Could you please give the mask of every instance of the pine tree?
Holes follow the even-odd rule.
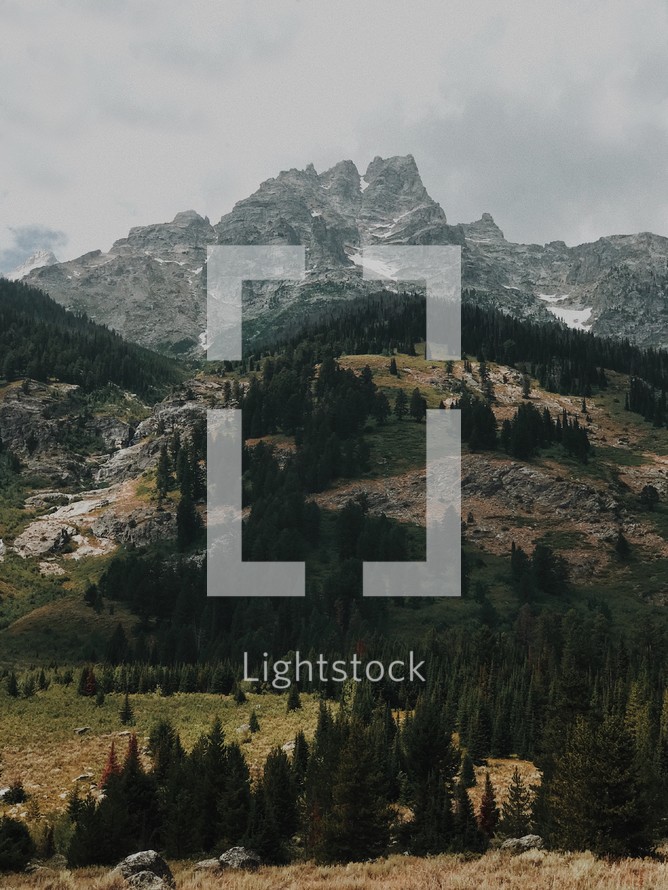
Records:
[[[505,837],[521,837],[527,835],[531,828],[531,802],[532,796],[525,784],[518,767],[515,767],[508,789],[507,798],[502,807],[502,815],[499,824],[499,830]]]
[[[529,400],[531,391],[531,380],[528,374],[522,374],[522,397]]]
[[[134,712],[130,702],[128,693],[126,690],[123,703],[119,713],[120,720],[123,725],[131,725],[134,721]]]
[[[490,838],[494,835],[499,822],[500,814],[496,802],[495,792],[490,777],[489,772],[486,772],[484,789],[480,805],[478,822],[481,830],[486,836]]]
[[[280,834],[273,809],[269,805],[262,778],[255,785],[252,793],[251,812],[248,829],[243,841],[244,846],[250,847],[266,862],[274,864],[281,864],[285,862],[286,851],[284,841]]]
[[[232,846],[239,843],[247,832],[251,810],[251,800],[250,773],[244,757],[238,744],[233,743],[225,747],[225,772],[218,804],[219,840],[223,845]]]
[[[202,526],[202,521],[194,505],[191,495],[186,492],[180,499],[177,509],[177,540],[179,549],[184,550],[188,548],[197,538],[200,533]]]
[[[390,412],[390,405],[386,395],[382,392],[378,392],[375,397],[372,408],[374,417],[379,425],[383,425],[389,416]]]
[[[400,389],[396,395],[394,407],[394,414],[400,422],[404,418],[408,411],[408,400],[404,390]]]
[[[339,765],[333,779],[331,812],[324,819],[324,832],[319,857],[326,861],[337,862],[359,861],[380,856],[386,849],[389,841],[390,813],[382,776],[361,724],[353,720],[348,730],[348,737],[341,751]]]
[[[622,562],[630,560],[631,548],[627,539],[620,528],[619,528],[615,546],[615,551]]]
[[[660,814],[652,809],[649,784],[640,774],[633,740],[622,719],[614,716],[607,716],[597,724],[578,718],[571,732],[565,751],[556,761],[554,775],[548,787],[548,803],[553,823],[554,841],[561,847],[576,850],[588,849],[599,855],[619,856],[636,855],[648,852],[654,844],[654,831]]]
[[[291,683],[290,689],[287,702],[286,711],[289,712],[301,709],[302,705],[298,687],[296,683]]]
[[[421,394],[419,388],[416,387],[413,391],[411,397],[409,411],[412,418],[417,422],[421,422],[426,416],[427,405],[426,400]]]
[[[461,760],[460,779],[465,788],[470,788],[476,786],[476,776],[473,762],[469,754],[466,751],[462,756]]]
[[[389,373],[394,376],[398,376],[398,370],[396,360],[393,356],[390,362],[389,369]]]
[[[292,760],[292,769],[296,787],[299,792],[303,790],[309,759],[310,750],[309,745],[302,730],[300,730],[295,737],[295,743]]]
[[[19,687],[17,677],[14,671],[11,671],[7,677],[6,682],[6,686],[8,695],[13,698],[18,698],[19,694]]]
[[[196,776],[193,789],[197,810],[197,830],[200,834],[199,843],[201,849],[210,850],[219,842],[221,835],[221,822],[220,801],[224,791],[227,772],[227,752],[224,733],[220,719],[216,717],[209,732],[198,739],[190,756],[190,764]]]
[[[141,762],[136,734],[132,733],[129,740],[127,752],[120,775],[120,783],[128,814],[128,829],[133,844],[142,849],[146,848],[158,826],[157,787],[155,777],[146,773]]]
[[[35,846],[27,827],[22,821],[3,815],[0,821],[0,872],[23,872],[35,853]]]
[[[78,694],[87,697],[95,697],[97,690],[97,680],[94,671],[92,667],[83,667],[78,686]]]
[[[233,698],[235,702],[238,706],[245,704],[247,702],[247,698],[242,688],[239,684],[236,684],[234,691]]]
[[[170,721],[162,718],[153,728],[149,737],[149,749],[151,753],[153,762],[153,771],[159,782],[165,781],[174,767],[184,760],[184,752],[179,737]]]
[[[249,721],[249,727],[251,733],[256,733],[260,731],[260,724],[255,710],[253,709],[250,716]]]
[[[412,807],[413,819],[408,825],[408,840],[410,849],[413,854],[421,856],[446,852],[451,849],[453,844],[454,822],[451,792],[446,781],[441,773],[431,772],[413,795]]]
[[[483,849],[486,843],[486,839],[478,827],[472,803],[467,790],[461,781],[456,784],[455,794],[454,839],[455,848],[462,851],[479,851]]]
[[[263,786],[266,810],[275,827],[281,846],[276,859],[287,859],[287,844],[295,833],[298,825],[297,791],[294,777],[288,757],[280,748],[276,748],[268,755],[263,772]]]

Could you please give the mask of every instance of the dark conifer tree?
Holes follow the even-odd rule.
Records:
[[[232,743],[226,747],[225,758],[226,763],[221,792],[218,803],[219,837],[216,842],[227,847],[237,844],[242,840],[248,829],[251,807],[250,773],[244,757],[238,744]]]
[[[485,784],[483,794],[480,805],[478,823],[481,831],[489,838],[493,837],[499,822],[500,814],[496,802],[495,792],[490,778],[489,771],[485,776]]]
[[[382,776],[369,745],[364,728],[359,722],[353,721],[348,730],[347,739],[341,751],[338,767],[333,782],[331,810],[325,818],[323,836],[318,856],[326,861],[337,862],[358,861],[377,857],[385,851],[389,842],[390,813]]]
[[[120,720],[123,725],[129,725],[134,723],[134,712],[129,697],[129,693],[126,691],[121,709],[120,708],[119,716]]]
[[[501,819],[499,823],[499,830],[505,837],[521,837],[527,835],[531,828],[531,804],[532,796],[523,779],[518,767],[515,768],[508,788],[507,797],[503,805]]]
[[[288,695],[286,710],[288,712],[301,709],[302,705],[298,687],[296,683],[292,682]]]
[[[394,413],[397,419],[400,421],[404,418],[408,411],[408,400],[404,390],[400,389],[397,393],[394,405]]]
[[[574,725],[565,751],[556,761],[554,776],[548,787],[548,798],[553,824],[553,842],[563,848],[574,850],[590,850],[597,854],[614,856],[637,855],[649,851],[654,845],[658,813],[651,808],[650,788],[641,776],[636,759],[633,740],[621,719],[609,715],[596,725],[580,717]]]
[[[473,761],[468,753],[464,752],[461,759],[460,780],[466,789],[476,786],[476,776]]]
[[[419,388],[416,387],[413,391],[411,397],[409,411],[411,416],[416,422],[420,422],[424,420],[426,416],[427,406],[426,399],[421,394]]]

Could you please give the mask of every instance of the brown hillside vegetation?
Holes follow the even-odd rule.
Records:
[[[590,854],[561,854],[532,851],[515,857],[498,852],[489,853],[479,858],[467,860],[460,856],[442,856],[425,859],[397,856],[371,863],[355,863],[344,866],[317,866],[307,863],[285,867],[264,868],[256,873],[229,873],[214,877],[196,873],[192,866],[174,866],[178,890],[319,890],[325,886],[334,890],[407,890],[547,890],[665,890],[668,886],[668,865],[654,860],[624,860],[613,862],[597,860]],[[6,890],[125,890],[125,883],[102,869],[86,869],[69,873],[0,877],[0,888]]]

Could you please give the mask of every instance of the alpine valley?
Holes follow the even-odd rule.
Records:
[[[668,239],[653,234],[615,235],[576,247],[509,243],[490,215],[454,226],[426,192],[412,156],[373,160],[363,177],[349,160],[325,172],[290,170],[264,183],[216,224],[189,210],[168,223],[136,228],[110,248],[61,263],[45,252],[0,283],[0,871],[26,872],[1,886],[71,888],[173,887],[190,888],[251,886],[241,872],[261,866],[257,886],[495,887],[501,874],[517,887],[663,886],[668,828],[668,591]],[[362,562],[424,558],[425,416],[430,409],[462,411],[462,598],[363,598]],[[206,409],[243,409],[243,559],[305,561],[305,598],[206,596]],[[448,244],[462,247],[462,361],[438,362],[425,358],[425,302],[423,293],[361,280],[361,250],[375,244]],[[218,244],[305,244],[308,271],[302,283],[255,283],[244,288],[245,352],[242,362],[205,361],[207,247]],[[307,678],[284,692],[242,676],[245,652],[254,678],[264,660],[291,659],[297,650],[310,659],[425,660],[426,683],[324,683]]]

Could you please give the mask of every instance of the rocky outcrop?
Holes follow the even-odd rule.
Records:
[[[108,454],[127,446],[134,431],[133,425],[109,413],[94,414],[86,412],[77,386],[59,383],[46,384],[27,379],[4,387],[0,393],[0,439],[31,472],[57,485],[65,486],[91,479],[93,471],[92,463],[81,456],[95,452]]]
[[[204,269],[206,264],[206,247],[216,241],[215,231],[208,221],[192,211],[177,214],[173,222],[133,228],[127,237],[116,241],[108,253],[94,251],[74,260],[30,272],[26,280],[42,289],[67,308],[84,311],[95,321],[115,329],[134,342],[180,353],[196,348],[199,334],[204,331],[206,309]]]
[[[540,468],[522,463],[488,459],[482,455],[466,456],[462,469],[462,500],[469,500],[474,498],[491,499],[508,511],[508,516],[518,509],[524,513],[544,513],[556,517],[561,515],[575,522],[580,521],[590,523],[613,523],[619,520],[621,507],[613,495],[601,492],[587,484],[558,478]]]

